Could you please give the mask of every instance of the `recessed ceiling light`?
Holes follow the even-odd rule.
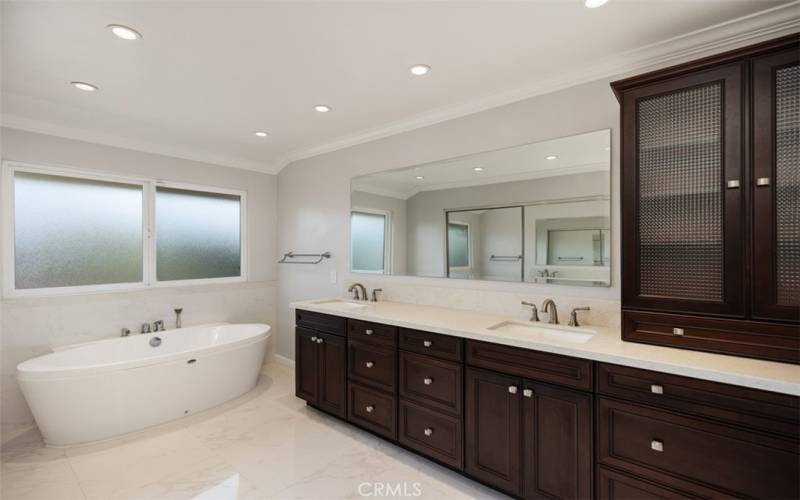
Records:
[[[317,112],[324,113],[331,111],[331,107],[326,105],[319,104],[314,106],[314,108]]]
[[[558,156],[554,155],[550,155],[545,157],[546,160],[554,160],[558,158]]]
[[[73,81],[71,82],[70,82],[72,86],[83,91],[89,92],[93,92],[98,90],[98,87],[92,84],[84,82],[77,81]]]
[[[483,167],[475,167],[472,169],[476,172],[482,172],[484,170]]]
[[[109,24],[106,28],[110,29],[113,34],[122,39],[127,40],[136,40],[142,38],[141,34],[135,30],[129,27],[123,25],[115,24]]]
[[[431,71],[431,67],[427,65],[423,64],[418,64],[411,66],[410,71],[413,75],[418,76],[422,76],[427,74]]]
[[[586,0],[584,1],[585,7],[586,7],[591,9],[600,7],[607,3],[610,0]]]
[[[424,176],[416,176],[415,179],[419,180],[423,180],[424,178]]]
[[[260,131],[258,131],[254,133],[256,136],[261,137],[263,138],[268,136],[269,134],[266,132]]]

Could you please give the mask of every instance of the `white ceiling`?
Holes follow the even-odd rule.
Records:
[[[3,123],[8,126],[273,173],[290,161],[517,100],[561,86],[696,55],[702,50],[712,50],[798,27],[796,1],[786,8],[786,0],[613,0],[599,9],[585,9],[581,0],[532,2],[71,2],[2,2],[2,87]],[[144,39],[130,43],[116,38],[104,27],[110,23],[129,25],[142,33]],[[434,70],[426,77],[412,77],[407,70],[414,63],[428,63]],[[80,92],[67,84],[74,79],[99,85],[98,93]],[[334,111],[322,115],[312,109],[318,102],[332,106]],[[266,140],[252,135],[258,129],[272,133]],[[745,22],[727,22],[747,15]],[[770,9],[764,16],[751,14]]]
[[[570,174],[610,170],[610,130],[606,129],[572,136],[565,137],[494,151],[485,152],[416,166],[357,177],[352,180],[352,189],[402,199],[408,199],[418,192],[517,181]],[[557,158],[550,160],[546,158],[551,155]],[[483,168],[478,172],[474,171],[475,167]]]

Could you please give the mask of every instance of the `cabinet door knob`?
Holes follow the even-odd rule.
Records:
[[[428,340],[424,340],[423,343],[424,347],[428,348],[432,346],[432,341]]]
[[[512,394],[517,394],[518,390],[519,389],[515,386],[509,386],[508,388],[508,392]]]
[[[656,394],[663,394],[664,390],[663,391],[663,386],[659,384],[652,384],[650,388],[651,389],[651,393]]]
[[[663,441],[659,440],[652,440],[651,443],[651,449],[658,452],[663,452],[664,450],[664,445]]]
[[[374,362],[370,361],[367,361],[365,364],[366,367],[368,368],[372,368],[374,366]]]
[[[673,334],[677,336],[683,336],[684,334],[684,330],[683,328],[679,328],[675,327],[677,328],[673,328]]]
[[[425,428],[423,432],[424,432],[425,436],[426,436],[430,437],[433,433],[434,432],[432,428],[428,427],[430,428]]]
[[[323,338],[318,338],[317,341],[318,344],[322,344],[324,340]]]
[[[318,338],[316,336],[312,336],[311,339],[312,342],[317,342]]]
[[[365,331],[365,335],[369,336],[373,334],[375,332],[371,329],[366,329]]]
[[[373,405],[369,405],[365,407],[365,409],[368,413],[372,413],[374,411],[375,407]]]
[[[433,379],[430,377],[425,377],[423,381],[425,385],[430,385],[433,383]]]
[[[531,389],[524,389],[523,392],[523,396],[529,398],[531,398],[533,394],[533,390]]]

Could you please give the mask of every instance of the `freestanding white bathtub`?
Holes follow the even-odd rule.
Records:
[[[23,362],[16,367],[18,381],[46,443],[50,446],[65,446],[105,439],[182,417],[220,404],[247,392],[256,386],[271,326],[263,324],[216,324],[198,326],[96,342],[52,353]],[[150,341],[156,337],[162,340],[155,348]]]

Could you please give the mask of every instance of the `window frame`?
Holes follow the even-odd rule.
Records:
[[[350,208],[350,219],[348,225],[349,246],[350,250],[349,263],[349,269],[350,273],[380,275],[392,275],[392,249],[393,245],[392,238],[393,229],[392,222],[392,212],[388,210],[355,206]],[[357,270],[353,269],[353,253],[352,216],[354,212],[384,216],[384,265],[382,271]]]
[[[228,283],[244,282],[248,280],[247,209],[246,191],[212,186],[170,181],[141,177],[112,174],[101,171],[58,165],[51,165],[11,160],[3,160],[2,166],[2,243],[3,297],[7,298],[91,294]],[[15,189],[14,180],[16,172],[22,172],[123,184],[142,186],[142,281],[136,282],[23,289],[17,289],[15,279]],[[158,281],[156,274],[156,187],[163,187],[216,194],[240,196],[240,275],[232,277]]]

